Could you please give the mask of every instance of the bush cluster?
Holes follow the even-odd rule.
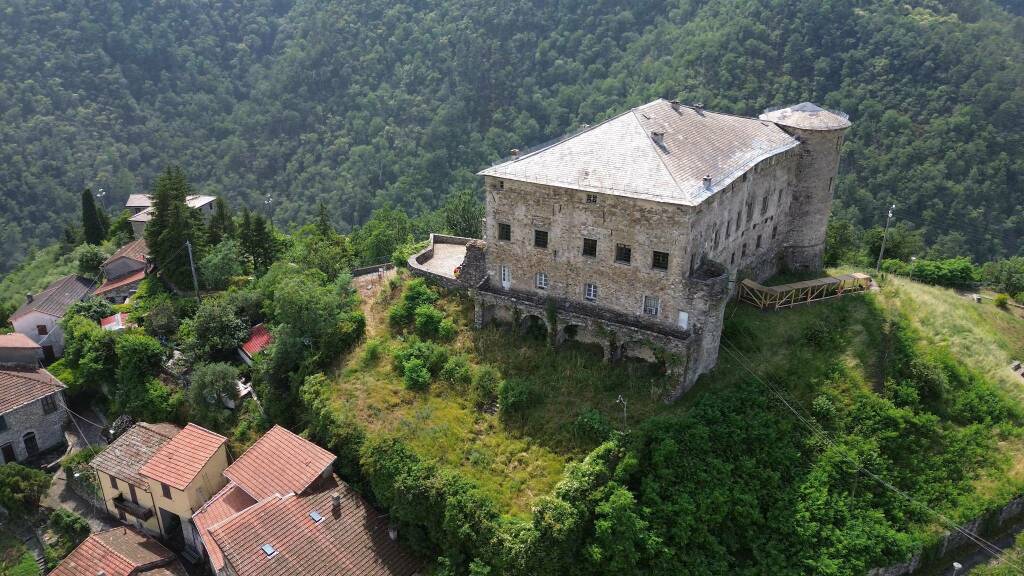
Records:
[[[981,271],[972,264],[970,259],[966,257],[960,257],[951,259],[939,260],[919,259],[909,262],[887,259],[883,261],[882,267],[883,271],[910,277],[918,281],[929,284],[953,287],[972,284],[981,280]]]

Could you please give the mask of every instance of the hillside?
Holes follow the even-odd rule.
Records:
[[[1020,116],[1024,115],[1024,20],[1016,3],[954,0],[871,0],[822,4],[817,0],[645,0],[639,3],[452,0],[401,2],[378,0],[221,0],[150,4],[124,0],[96,3],[14,0],[5,7],[0,34],[0,170],[0,273],[28,257],[29,248],[48,245],[75,216],[81,188],[102,189],[107,210],[117,210],[129,193],[147,190],[165,164],[182,164],[194,177],[197,189],[271,212],[279,224],[305,221],[321,199],[334,209],[335,223],[344,230],[364,222],[372,209],[390,202],[413,214],[437,206],[452,190],[479,189],[473,173],[512,148],[530,146],[660,95],[730,112],[754,115],[766,107],[810,100],[848,112],[855,123],[847,140],[837,191],[839,216],[864,227],[879,224],[890,201],[897,202],[899,218],[924,231],[926,241],[985,260],[1018,252],[1024,230]]]
[[[891,278],[879,292],[769,314],[730,304],[720,365],[678,404],[666,405],[660,399],[668,384],[656,368],[643,362],[602,365],[600,352],[571,342],[555,353],[541,335],[515,335],[505,328],[469,331],[473,305],[458,295],[445,295],[434,304],[457,328],[451,335],[422,341],[412,335],[423,327],[387,320],[421,288],[395,280],[364,301],[369,339],[350,354],[330,379],[331,411],[362,423],[369,435],[397,438],[419,458],[464,477],[511,522],[496,538],[521,538],[517,525],[550,530],[552,497],[570,507],[582,506],[569,495],[581,481],[595,500],[616,484],[628,489],[630,504],[616,513],[632,515],[635,532],[618,535],[637,547],[618,573],[787,574],[861,574],[869,567],[894,563],[935,536],[936,517],[890,493],[850,466],[855,462],[958,522],[1005,503],[1024,488],[1024,383],[1007,368],[1011,358],[1024,357],[1024,317],[972,301],[952,291]],[[569,550],[604,548],[619,561],[623,553],[599,531],[602,505],[594,501],[576,513],[597,515],[560,539],[532,569],[530,555],[514,566],[487,557],[488,564],[514,574],[534,569],[544,573],[594,573],[595,567]],[[427,357],[428,389],[410,390],[409,367],[394,358],[407,358],[411,346]],[[609,455],[621,451],[606,488],[596,489],[583,471]],[[497,372],[500,410],[481,396],[480,373]],[[774,388],[829,436],[809,432],[770,390]],[[375,488],[378,477],[363,455],[363,472]],[[624,421],[620,395],[629,403]]]

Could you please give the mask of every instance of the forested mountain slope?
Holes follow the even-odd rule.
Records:
[[[8,248],[0,258],[0,272],[11,268],[33,247],[52,241],[76,212],[81,187],[104,188],[107,207],[120,206],[129,193],[148,189],[156,172],[169,162],[183,164],[200,190],[271,211],[280,224],[313,214],[318,199],[328,202],[343,228],[360,224],[376,206],[390,202],[412,213],[437,205],[451,190],[477,187],[473,173],[512,148],[532,145],[660,95],[743,114],[756,114],[766,107],[810,100],[848,112],[853,120],[837,189],[839,214],[864,226],[877,224],[890,200],[932,243],[940,240],[982,259],[1018,253],[1024,231],[1024,122],[1024,21],[1014,3],[967,0],[640,0],[636,1],[448,0],[185,0],[168,4],[125,0],[67,2],[10,0],[0,19],[0,243]]]

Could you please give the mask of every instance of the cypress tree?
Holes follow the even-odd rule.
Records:
[[[192,281],[187,252],[184,247],[186,241],[191,241],[194,260],[200,260],[204,251],[205,237],[201,214],[187,206],[186,200],[191,190],[183,171],[178,167],[170,167],[160,174],[154,186],[153,201],[153,216],[146,226],[145,235],[150,253],[166,279],[180,289],[187,290]]]
[[[318,214],[316,222],[316,228],[319,235],[323,237],[332,237],[336,231],[331,223],[328,210],[325,204],[321,201],[318,206]]]
[[[215,201],[214,206],[214,212],[211,217],[207,230],[207,240],[211,246],[218,244],[224,239],[235,236],[234,223],[228,212],[226,204],[222,198],[218,197]]]
[[[85,242],[96,245],[100,244],[106,236],[106,230],[104,226],[92,193],[90,189],[87,188],[82,191],[81,197],[82,211],[82,224]]]

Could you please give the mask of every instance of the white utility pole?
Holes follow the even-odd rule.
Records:
[[[198,302],[199,298],[200,300],[197,275],[194,263],[191,245],[190,240],[186,240],[186,246],[188,254],[192,277],[194,285],[195,294]]]
[[[882,260],[883,259],[888,230],[890,226],[891,219],[893,218],[894,212],[896,205],[893,203],[888,212],[885,228],[883,233],[883,237],[878,260],[876,267],[876,275],[879,273]]]

